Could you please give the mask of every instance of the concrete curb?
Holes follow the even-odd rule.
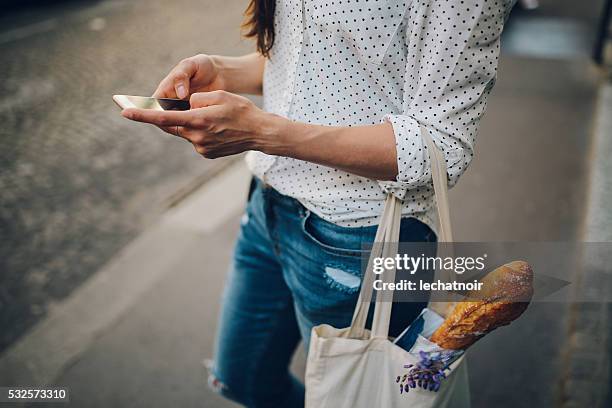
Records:
[[[610,328],[609,317],[611,308],[608,302],[598,303],[576,303],[571,305],[566,355],[561,386],[561,397],[560,406],[568,408],[610,406],[604,401],[610,398]],[[612,155],[612,83],[608,83],[601,88],[598,99],[596,120],[592,144],[592,163],[583,238],[584,242],[612,242],[612,163],[609,159]],[[576,296],[581,299],[580,291],[586,289],[580,282],[601,282],[599,274],[610,274],[610,266],[593,259],[584,271],[585,275],[579,277]],[[611,289],[603,287],[602,292]]]

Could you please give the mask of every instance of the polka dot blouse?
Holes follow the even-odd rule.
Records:
[[[252,173],[282,193],[297,199],[307,208],[328,221],[344,226],[374,225],[383,208],[386,193],[391,192],[403,200],[403,216],[411,216],[431,225],[435,214],[428,155],[420,135],[419,124],[423,125],[444,154],[448,166],[449,186],[454,185],[472,159],[479,121],[485,109],[487,97],[495,81],[499,52],[499,39],[506,16],[512,5],[512,0],[277,0],[275,19],[275,42],[264,72],[264,109],[297,121],[324,125],[351,126],[390,122],[394,128],[399,172],[396,181],[377,181],[313,163],[255,152],[248,152],[247,161]]]

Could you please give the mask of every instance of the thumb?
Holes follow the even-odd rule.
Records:
[[[190,82],[188,77],[185,73],[184,75],[181,75],[175,79],[175,83],[174,85],[176,94],[179,99],[183,99],[187,97],[189,94],[189,82]]]

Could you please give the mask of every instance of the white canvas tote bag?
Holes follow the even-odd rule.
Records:
[[[393,257],[397,254],[401,216],[401,201],[389,194],[381,218],[360,293],[350,327],[338,329],[324,324],[312,328],[306,372],[306,408],[391,408],[400,407],[421,408],[444,407],[470,407],[470,402],[466,363],[463,357],[453,363],[438,393],[416,387],[405,393],[400,393],[396,378],[406,372],[404,365],[417,363],[419,358],[392,343],[388,337],[392,301],[376,301],[371,331],[364,329],[372,297],[374,274],[372,270],[373,259],[380,256]],[[440,242],[452,242],[448,204],[446,170],[444,158],[424,129],[420,129],[429,153],[440,226]],[[450,308],[448,303],[429,304],[429,308],[444,317]],[[390,270],[381,275],[383,282],[395,282],[395,270]]]

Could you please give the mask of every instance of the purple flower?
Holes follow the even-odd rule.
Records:
[[[404,368],[409,369],[408,373],[397,377],[396,382],[400,384],[400,393],[408,392],[410,388],[414,388],[418,387],[429,391],[436,392],[440,389],[442,381],[446,378],[446,371],[451,369],[448,367],[463,353],[451,350],[448,350],[436,352],[426,352],[420,351],[419,354],[420,359],[418,363],[404,365]]]

